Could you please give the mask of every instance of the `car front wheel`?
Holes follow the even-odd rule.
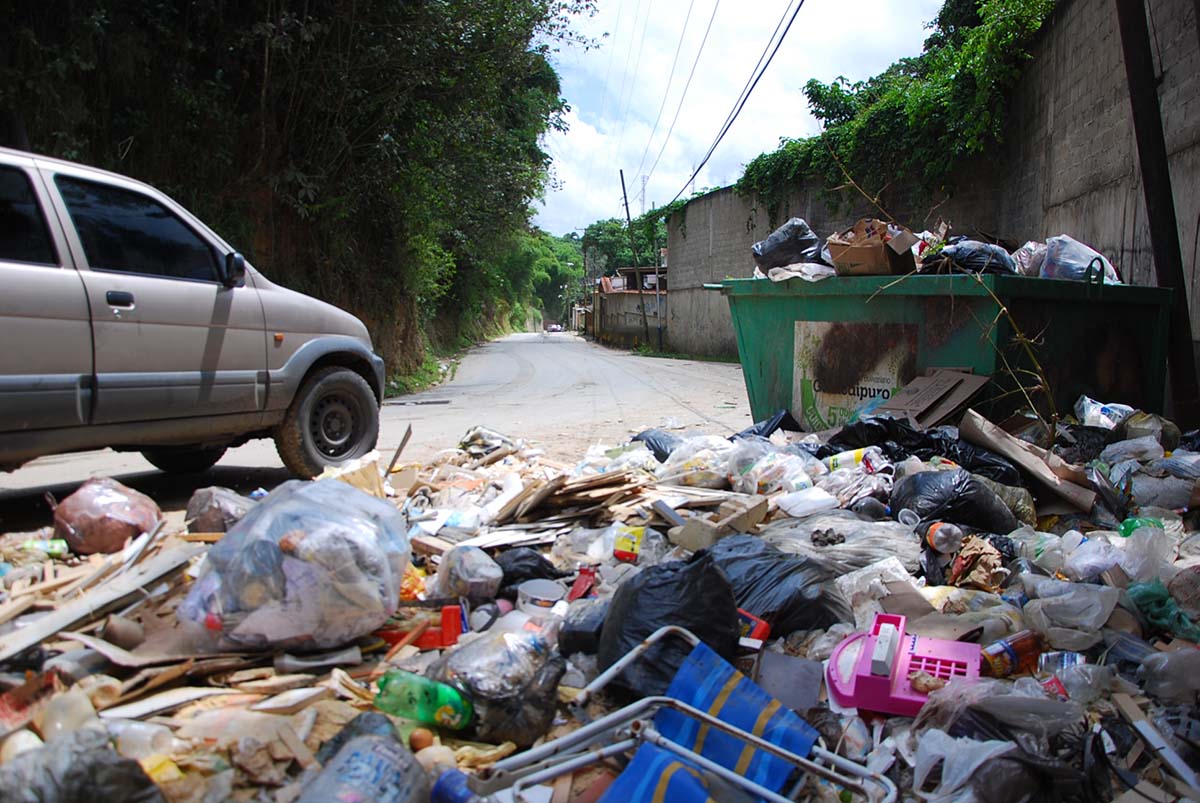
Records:
[[[360,375],[349,369],[333,366],[318,370],[305,381],[275,433],[277,450],[286,467],[296,475],[307,479],[317,476],[326,468],[360,457],[375,448],[379,429],[379,408],[375,395],[370,386]]]

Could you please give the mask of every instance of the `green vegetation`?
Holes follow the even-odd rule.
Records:
[[[883,73],[863,82],[851,83],[841,78],[827,85],[811,79],[804,90],[812,112],[825,127],[822,135],[804,139],[783,139],[778,149],[751,160],[736,187],[742,193],[763,199],[773,225],[786,198],[798,183],[807,180],[828,188],[844,187],[849,177],[871,194],[886,190],[910,189],[930,195],[943,191],[951,171],[966,157],[1004,139],[1007,93],[1019,78],[1022,64],[1029,56],[1026,46],[1053,9],[1055,0],[947,0],[933,24],[921,55],[899,61]]]
[[[428,344],[449,346],[499,330],[524,327],[529,306],[560,311],[553,285],[568,282],[564,245],[549,246],[552,262],[528,263],[529,242],[546,238],[529,227],[529,202],[543,193],[550,161],[540,144],[544,132],[562,128],[566,108],[550,58],[556,48],[583,44],[570,28],[574,15],[594,12],[594,0],[490,0],[486,3],[374,0],[272,0],[164,2],[157,0],[112,0],[66,5],[10,0],[5,5],[5,48],[0,49],[0,109],[21,115],[35,151],[114,169],[160,186],[208,222],[273,279],[341,305],[363,318],[391,371],[408,374],[424,370]]]
[[[726,363],[731,364],[739,364],[739,359],[734,357],[703,355],[692,355],[670,351],[661,351],[648,344],[639,343],[631,350],[639,356],[654,358]]]

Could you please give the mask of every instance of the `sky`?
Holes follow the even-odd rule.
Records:
[[[545,147],[553,159],[553,185],[535,206],[535,224],[554,235],[562,235],[601,219],[624,216],[618,170],[624,169],[632,215],[669,202],[685,185],[689,196],[694,185],[685,183],[716,137],[784,13],[797,0],[598,0],[599,10],[595,17],[577,20],[577,31],[599,42],[596,48],[564,47],[554,59],[570,111],[566,115],[569,131],[546,135]],[[695,190],[725,186],[737,181],[745,164],[763,152],[775,150],[781,138],[817,134],[819,125],[811,115],[801,89],[811,77],[828,83],[840,76],[858,82],[882,71],[897,59],[918,54],[928,33],[925,26],[938,12],[943,0],[804,0],[789,33],[731,128],[694,181]],[[695,72],[683,93],[694,64]]]

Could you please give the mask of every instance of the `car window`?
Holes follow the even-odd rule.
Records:
[[[217,281],[216,255],[210,246],[162,204],[142,194],[103,184],[60,175],[56,177],[56,182],[78,234],[90,267],[95,270],[116,271],[183,279]]]
[[[0,166],[0,260],[51,265],[59,265],[46,223],[27,175],[23,171],[7,166]]]

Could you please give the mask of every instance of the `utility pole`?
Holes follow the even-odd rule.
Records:
[[[646,210],[646,190],[648,179],[648,175],[643,175],[641,178],[641,193],[640,197],[641,201],[641,214],[644,215]]]
[[[1200,424],[1200,393],[1194,356],[1186,280],[1184,274],[1175,207],[1144,3],[1140,0],[1116,0],[1117,19],[1126,73],[1157,283],[1172,290],[1172,305],[1168,351],[1173,417],[1187,430]]]
[[[634,265],[634,274],[637,287],[644,337],[644,341],[648,344],[650,340],[648,322],[645,307],[645,303],[640,273],[638,269],[638,258],[630,214],[623,169],[619,171],[629,234]]]

